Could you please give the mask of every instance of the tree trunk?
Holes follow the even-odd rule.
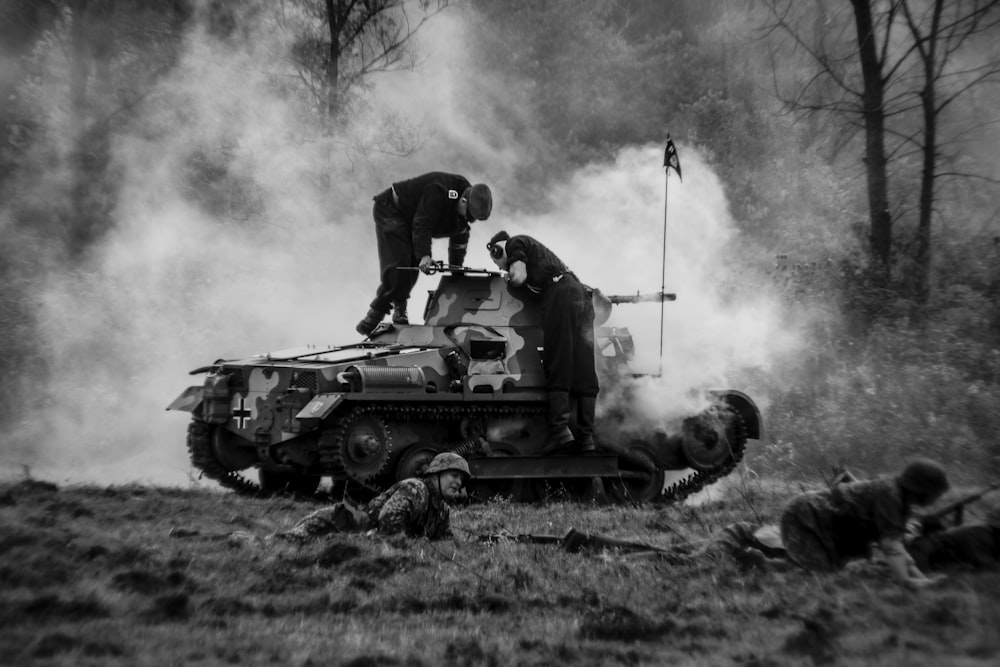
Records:
[[[328,119],[335,118],[339,110],[339,98],[338,94],[339,78],[339,66],[340,42],[341,33],[346,20],[344,4],[344,0],[326,0],[327,17],[330,37],[329,66],[326,82],[326,114]]]
[[[876,49],[871,10],[869,0],[851,0],[854,10],[861,67],[864,82],[863,105],[863,116],[865,124],[866,148],[864,161],[866,170],[871,233],[870,238],[871,267],[876,286],[885,287],[889,283],[892,243],[892,223],[888,200],[888,181],[885,136],[884,81]]]
[[[921,92],[921,99],[924,124],[924,140],[922,150],[922,160],[919,214],[914,256],[915,286],[915,297],[918,303],[927,304],[930,291],[931,239],[931,227],[934,198],[934,186],[936,167],[936,117],[935,70],[937,51],[937,45],[944,0],[935,0],[932,24],[926,39],[926,50],[921,52],[923,60],[925,84]]]

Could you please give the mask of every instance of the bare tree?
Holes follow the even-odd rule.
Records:
[[[972,59],[966,54],[958,55],[975,37],[1000,23],[995,11],[998,0],[936,0],[920,2],[903,0],[900,5],[912,46],[906,57],[916,58],[918,71],[916,92],[922,117],[922,134],[911,140],[921,154],[921,168],[918,222],[914,254],[914,292],[920,302],[926,302],[929,295],[931,256],[931,225],[934,209],[936,180],[946,174],[938,170],[939,154],[942,144],[939,132],[945,112],[956,100],[973,87],[990,80],[995,82],[1000,74],[1000,63],[994,54]]]
[[[447,0],[288,0],[282,6],[281,23],[297,32],[292,57],[299,77],[314,100],[318,113],[333,120],[344,110],[346,93],[364,83],[364,78],[373,73],[412,67],[416,59],[408,45],[418,31],[427,21],[447,7]]]
[[[994,11],[1000,0],[850,0],[851,16],[847,16],[846,7],[818,0],[811,6],[785,0],[768,0],[771,34],[790,38],[795,51],[806,53],[815,67],[811,75],[787,89],[776,83],[778,95],[790,110],[811,113],[827,113],[844,123],[846,142],[862,127],[865,133],[864,152],[870,222],[869,247],[874,281],[881,286],[888,286],[894,258],[893,224],[901,215],[903,201],[890,206],[890,173],[905,177],[901,164],[914,153],[922,156],[916,240],[912,258],[914,295],[923,303],[929,294],[931,222],[934,214],[936,180],[944,174],[938,171],[938,160],[946,140],[940,132],[945,111],[962,94],[1000,75],[1000,59],[987,50],[968,48],[977,38],[997,24]],[[846,33],[853,22],[854,40]]]

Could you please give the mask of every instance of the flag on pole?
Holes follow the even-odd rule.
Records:
[[[682,180],[681,169],[677,152],[673,142],[668,133],[668,139],[665,152],[664,163],[664,168],[673,168],[676,172],[680,180]]]

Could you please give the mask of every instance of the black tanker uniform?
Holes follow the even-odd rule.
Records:
[[[518,235],[510,238],[506,244],[507,267],[518,261],[525,263],[527,275],[524,286],[542,297],[543,361],[549,398],[550,440],[546,448],[547,452],[566,446],[573,437],[567,438],[571,399],[577,400],[577,424],[580,434],[579,443],[584,451],[594,450],[593,433],[594,415],[599,387],[594,354],[594,309],[590,292],[556,255],[549,248],[530,236]]]
[[[461,266],[465,258],[471,229],[468,219],[458,213],[457,207],[463,192],[470,187],[469,181],[462,176],[443,172],[430,172],[414,178],[394,183],[391,187],[375,196],[373,210],[381,274],[381,281],[370,308],[383,314],[389,312],[393,304],[405,304],[418,277],[417,272],[412,270],[400,271],[395,267],[406,266],[415,267],[423,256],[431,256],[432,239],[449,237],[448,264]]]

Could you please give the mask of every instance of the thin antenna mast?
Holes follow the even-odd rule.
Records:
[[[669,171],[671,167],[678,173],[678,178],[682,181],[679,161],[676,149],[668,132],[668,137],[664,157],[665,181],[664,212],[661,280],[660,301],[661,305],[660,324],[660,345],[658,359],[658,376],[662,376],[662,362],[664,327],[664,310],[665,278],[667,227],[667,199],[669,180]]]

